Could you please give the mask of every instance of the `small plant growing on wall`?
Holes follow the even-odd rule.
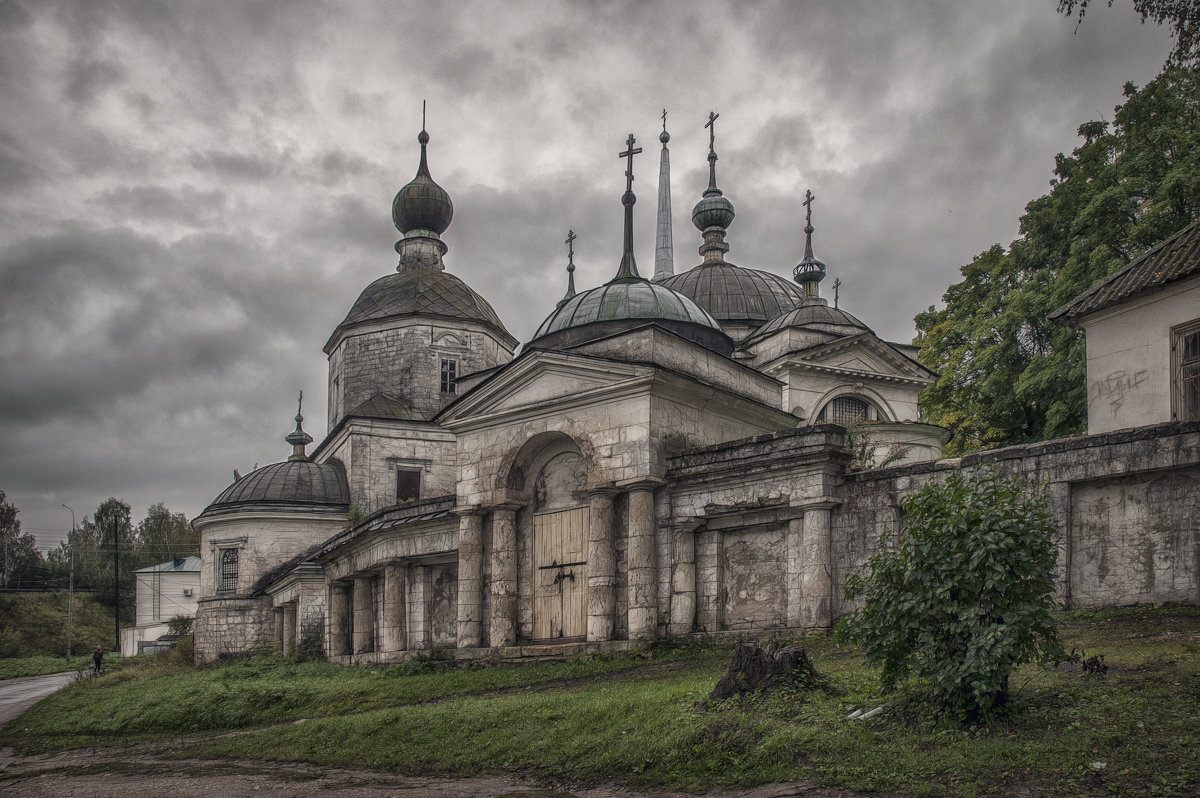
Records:
[[[852,453],[851,470],[867,470],[886,467],[897,464],[910,452],[912,447],[895,442],[881,452],[882,443],[873,437],[869,424],[861,419],[855,419],[846,428],[846,444]]]
[[[1056,558],[1053,521],[1046,507],[1045,487],[1031,488],[1018,478],[1002,479],[992,471],[965,475],[954,473],[942,483],[930,483],[903,500],[904,524],[895,547],[889,547],[889,536],[881,537],[877,552],[847,580],[846,599],[863,601],[862,606],[845,616],[838,625],[839,637],[862,645],[870,663],[880,668],[884,688],[891,690],[908,677],[915,677],[939,706],[964,721],[984,720],[1007,702],[1011,670],[1023,662],[1062,659],[1064,653],[1052,614]]]

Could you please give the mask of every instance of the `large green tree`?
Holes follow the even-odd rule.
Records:
[[[947,427],[955,434],[946,451],[950,454],[1050,438],[1081,431],[1086,425],[1085,345],[1081,333],[1049,322],[1048,314],[1200,215],[1200,72],[1173,67],[1141,88],[1126,83],[1124,104],[1117,106],[1113,122],[1093,121],[1079,126],[1082,143],[1069,155],[1057,155],[1051,192],[1029,203],[1020,221],[1020,237],[1005,248],[996,244],[961,269],[963,280],[946,290],[943,309],[932,307],[916,317],[919,360],[941,376],[921,394],[922,412],[927,420]]]

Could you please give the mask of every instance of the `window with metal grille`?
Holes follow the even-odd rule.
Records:
[[[442,393],[456,393],[456,388],[455,381],[457,377],[457,360],[449,358],[442,358],[440,361],[440,389]]]
[[[397,469],[396,474],[396,502],[402,502],[420,499],[421,472],[415,470]]]
[[[1194,323],[1187,328],[1176,331],[1173,344],[1175,367],[1175,399],[1174,416],[1175,420],[1200,420],[1200,323]]]
[[[869,407],[863,400],[850,396],[841,396],[834,399],[826,406],[821,415],[821,420],[831,423],[846,426],[854,422],[867,420]]]
[[[238,574],[238,549],[230,548],[221,550],[220,563],[220,570],[218,588],[218,592],[235,592],[237,588]]]

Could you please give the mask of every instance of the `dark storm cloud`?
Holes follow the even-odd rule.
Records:
[[[272,178],[281,173],[285,167],[284,160],[279,154],[261,155],[240,152],[206,151],[191,154],[188,159],[189,165],[198,170],[210,172],[224,180],[259,181]]]
[[[118,187],[104,191],[97,202],[108,207],[115,216],[143,220],[161,220],[181,223],[193,227],[206,227],[216,222],[227,207],[227,196],[225,192],[215,189],[203,191],[191,186],[185,186],[173,189],[157,185]]]
[[[117,62],[95,59],[76,59],[69,63],[66,69],[66,77],[63,93],[68,100],[77,105],[88,105],[105,92],[121,84],[125,76],[125,70]]]

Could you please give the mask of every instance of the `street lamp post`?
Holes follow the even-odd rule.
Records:
[[[68,665],[70,661],[72,645],[73,617],[73,581],[74,559],[73,539],[75,531],[76,523],[75,515],[73,509],[64,504],[62,506],[70,511],[72,516],[72,526],[68,541],[69,557],[70,564],[69,571],[68,616],[66,655]]]

